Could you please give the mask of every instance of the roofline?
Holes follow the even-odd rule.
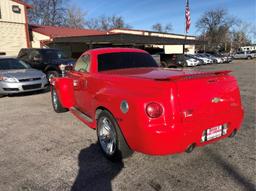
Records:
[[[55,37],[51,43],[90,43],[88,44],[95,43],[115,43],[142,44],[146,44],[165,45],[180,45],[184,44],[188,45],[205,44],[208,42],[200,40],[193,39],[189,39],[171,38],[164,37],[150,36],[136,35],[132,34],[118,33],[111,33],[113,34],[103,35],[96,35],[84,36],[64,37]]]
[[[16,0],[12,0],[12,1],[25,6],[25,7],[29,9],[32,8],[32,5],[26,3],[22,1]]]
[[[145,30],[135,29],[121,28],[114,28],[112,29],[111,29],[107,32],[111,32],[111,30],[126,30],[131,31],[144,32],[153,33],[162,34],[166,34],[180,36],[195,37],[197,36],[191,35],[184,35],[175,33],[161,32],[155,31]]]
[[[77,30],[75,29],[80,30],[91,30],[104,33],[105,32],[107,35],[107,31],[93,30],[95,29],[81,29],[73,28],[58,26],[41,25],[32,24],[29,24],[29,28],[30,27],[32,32],[36,32],[41,34],[47,36],[52,39],[53,38],[59,38],[54,36],[55,35],[50,35],[44,32],[34,31],[32,27],[49,27],[64,28],[72,29]],[[78,36],[76,35],[74,36],[64,36],[67,37],[73,37]],[[98,34],[101,35],[105,35],[103,34]],[[82,35],[80,36],[84,36],[86,35]],[[92,36],[90,35],[89,35],[87,36]],[[60,38],[62,38],[61,36]]]
[[[21,48],[27,50],[29,49],[38,50],[44,49],[49,50],[58,50],[58,48]]]
[[[49,35],[43,32],[36,31],[32,30],[32,32],[40,33],[41,34],[49,37],[50,39],[48,40],[51,40],[57,38],[61,38],[76,37],[91,36],[106,35],[108,34],[100,34],[96,35],[98,34],[88,35],[79,35],[71,36],[73,35],[68,36],[70,35],[66,36],[59,36],[55,37],[54,35]]]
[[[31,24],[30,25],[30,26],[34,27],[32,26],[37,27],[49,27],[64,28],[72,29],[83,30],[90,30],[102,32],[106,32],[107,34],[108,31],[94,29],[82,28],[67,27],[63,26],[59,26],[45,25]]]
[[[43,32],[34,31],[32,28],[32,32],[40,33],[40,34],[50,37],[48,38],[52,38],[52,35],[47,34]]]

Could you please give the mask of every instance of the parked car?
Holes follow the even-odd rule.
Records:
[[[213,60],[209,58],[204,56],[205,55],[198,54],[193,55],[198,59],[202,60],[203,62],[203,64],[213,64]]]
[[[206,57],[207,55],[208,57],[216,60],[218,64],[220,64],[224,63],[224,58],[220,56],[207,53],[205,53]]]
[[[222,58],[214,56],[210,54],[206,53],[200,53],[200,55],[209,59],[213,60],[213,63],[219,63],[217,64],[223,63],[223,62]]]
[[[199,65],[204,65],[205,64],[203,60],[199,58],[194,54],[187,54],[187,56],[188,56],[195,59],[199,61]]]
[[[256,50],[252,50],[251,52],[250,50],[250,54],[252,54],[253,58],[256,58]]]
[[[217,61],[215,62],[219,64],[224,63],[224,58],[221,56],[215,54],[215,55],[208,53],[204,53],[205,55],[206,56]]]
[[[160,66],[167,68],[177,68],[186,66],[186,60],[184,54],[166,54],[162,52],[158,53],[153,55],[152,56],[159,65],[160,62]]]
[[[255,57],[254,53],[252,53],[249,51],[239,51],[241,52],[236,52],[233,56],[234,59],[253,59]]]
[[[195,146],[202,146],[236,134],[242,122],[243,112],[239,90],[235,77],[231,76],[229,71],[217,71],[207,72],[179,69],[160,68],[149,54],[143,50],[123,48],[105,48],[87,51],[80,57],[72,70],[68,72],[65,77],[51,78],[51,92],[53,108],[57,112],[64,112],[69,110],[83,122],[91,128],[96,129],[99,145],[105,156],[112,160],[120,159],[128,156],[134,151],[155,155],[163,155],[187,151],[191,152]]]
[[[207,52],[207,53],[212,55],[216,57],[218,57],[222,59],[223,63],[230,63],[232,61],[232,57],[228,54],[219,53],[215,52]]]
[[[45,48],[47,49],[28,48],[24,48],[22,49],[21,49],[18,55],[18,58],[29,64],[31,67],[42,71],[46,74],[48,79],[55,77],[60,76],[60,70],[59,66],[62,64],[67,65],[71,65],[71,66],[76,62],[72,59],[70,59],[65,56],[63,52],[57,49],[53,49]]]
[[[197,66],[201,65],[203,61],[200,60],[195,58],[196,57],[194,57],[190,55],[185,55],[186,62],[186,66]]]
[[[28,65],[22,61],[15,58],[1,57],[0,58],[0,96],[11,94],[41,90],[45,89],[47,87],[48,81],[45,74],[39,70],[33,69]]]

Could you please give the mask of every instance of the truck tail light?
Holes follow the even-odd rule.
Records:
[[[146,112],[149,117],[153,118],[157,118],[161,116],[163,112],[163,109],[161,105],[157,103],[151,102],[153,103],[149,103],[146,107]]]

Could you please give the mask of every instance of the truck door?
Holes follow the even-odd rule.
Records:
[[[89,72],[90,63],[91,59],[89,54],[80,57],[76,63],[73,71],[69,73],[69,76],[73,78],[74,93],[75,101],[75,106],[78,110],[87,115],[90,117],[90,110],[92,102],[92,100],[90,90],[91,86],[88,82],[90,81],[91,75]]]

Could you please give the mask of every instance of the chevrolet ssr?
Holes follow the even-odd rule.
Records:
[[[62,77],[51,79],[51,94],[53,107],[56,112],[64,112],[68,110],[88,126],[96,130],[100,147],[106,157],[114,160],[129,156],[134,151],[155,155],[163,155],[187,151],[191,152],[195,146],[201,146],[212,143],[224,138],[234,136],[241,125],[243,113],[239,89],[236,79],[230,75],[230,71],[222,71],[204,72],[182,69],[174,69],[160,68],[149,54],[142,50],[130,48],[101,48],[87,51],[78,59],[74,67]]]

